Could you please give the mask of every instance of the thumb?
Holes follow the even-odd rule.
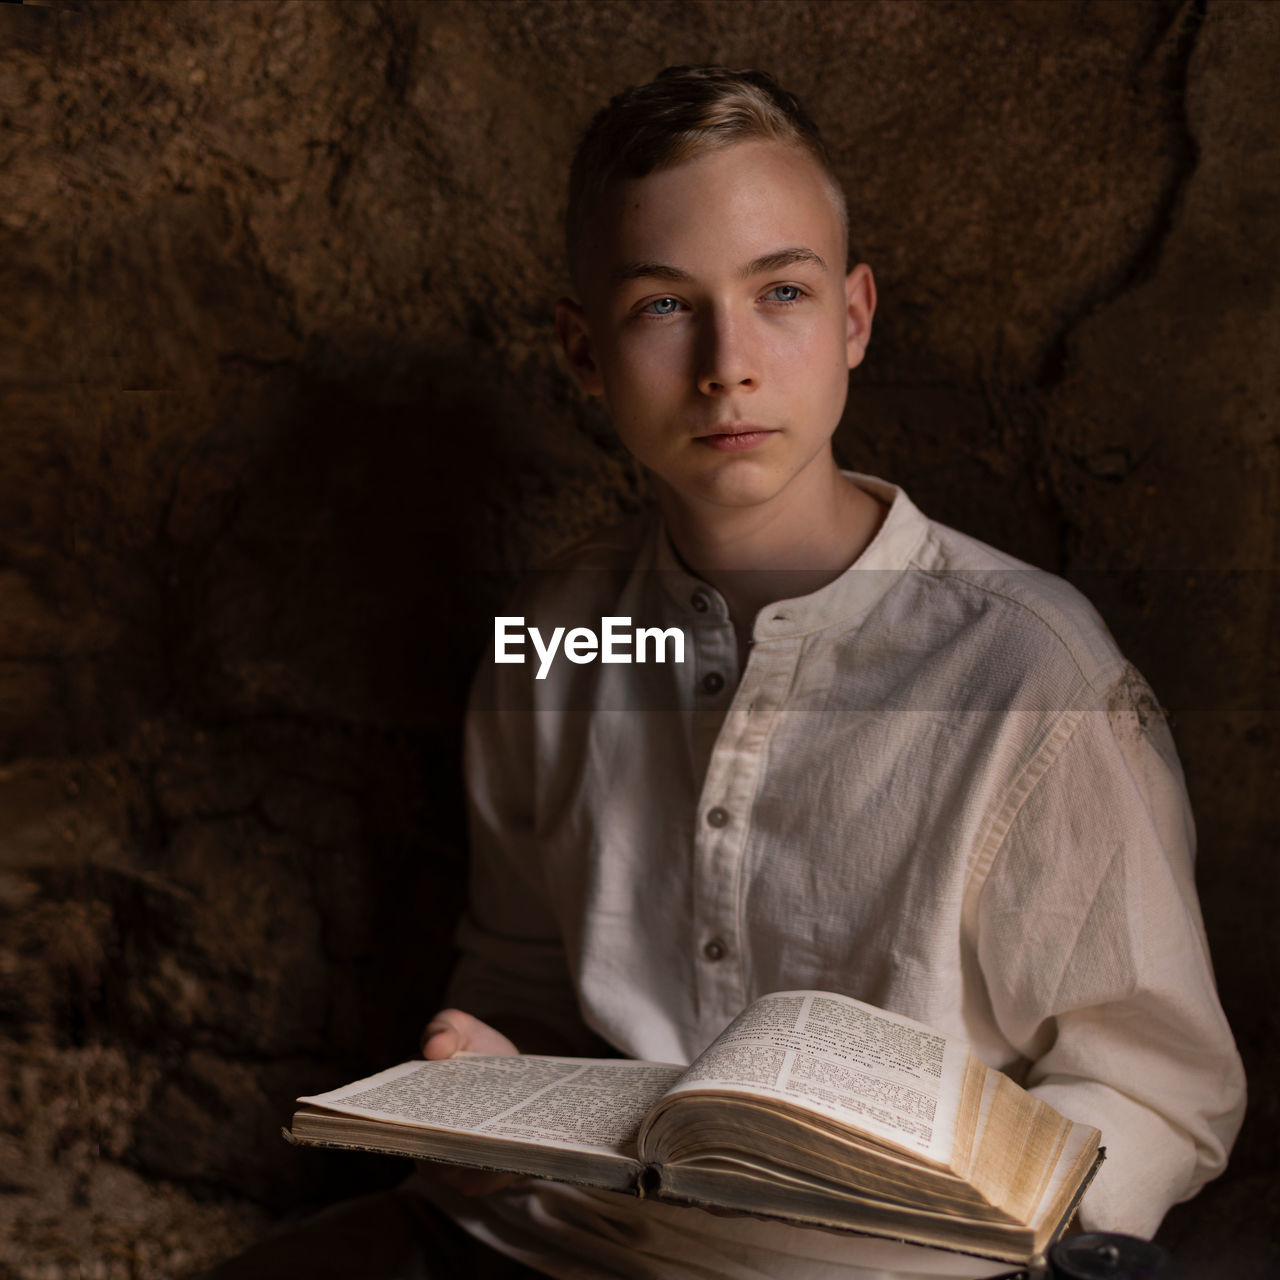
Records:
[[[460,1031],[451,1021],[438,1016],[429,1022],[422,1035],[422,1055],[429,1060],[439,1060],[451,1057],[461,1049],[462,1039]]]

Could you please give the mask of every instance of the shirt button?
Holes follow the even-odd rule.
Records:
[[[706,816],[707,822],[713,827],[718,828],[722,828],[727,825],[730,819],[729,813],[724,807],[716,806],[709,810]]]
[[[724,677],[715,671],[706,675],[702,682],[702,686],[705,692],[709,694],[714,694],[719,692],[724,686]]]
[[[717,962],[723,959],[727,953],[727,949],[724,943],[718,939],[712,939],[705,943],[702,949],[706,959],[713,962]]]
[[[695,611],[702,613],[707,612],[710,606],[710,600],[706,593],[701,591],[696,591],[692,596],[690,602]]]

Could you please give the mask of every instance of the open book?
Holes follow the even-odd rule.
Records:
[[[1102,1157],[1099,1130],[1070,1121],[976,1058],[964,1042],[847,997],[823,992],[784,992],[763,997],[745,1009],[690,1067],[615,1059],[463,1055],[439,1062],[411,1061],[321,1096],[301,1098],[287,1137],[301,1144],[364,1149],[551,1178],[670,1202],[732,1210],[831,1229],[849,1230],[1015,1262],[1037,1258],[1061,1232]]]

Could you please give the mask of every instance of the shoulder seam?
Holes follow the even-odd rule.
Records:
[[[929,567],[914,559],[911,567],[928,576],[940,580],[945,578],[958,579],[974,590],[1006,602],[1031,617],[1053,636],[1067,655],[1087,688],[1096,694],[1125,665],[1123,656],[1117,653],[1112,664],[1099,667],[1093,678],[1084,670],[1073,646],[1049,618],[1018,597],[973,580],[969,575],[973,571],[960,569],[948,570]],[[1027,567],[1033,571],[1044,572],[1032,566]]]

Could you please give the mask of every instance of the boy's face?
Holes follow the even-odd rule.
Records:
[[[846,403],[847,371],[863,359],[875,303],[874,283],[865,264],[844,275],[844,231],[817,162],[800,150],[771,141],[748,141],[619,185],[601,211],[592,244],[584,247],[582,306],[563,298],[557,308],[557,325],[569,362],[585,391],[603,396],[621,440],[659,480],[659,488],[692,510],[770,504],[788,492],[795,477],[815,467],[832,469],[829,441]]]

